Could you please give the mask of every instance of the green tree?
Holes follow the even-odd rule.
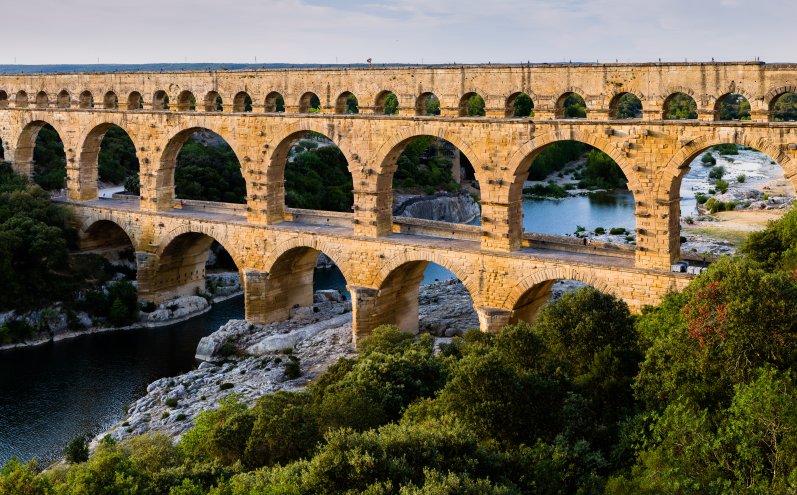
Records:
[[[466,103],[466,116],[476,117],[477,116],[485,116],[485,103],[482,97],[478,94],[474,94],[470,96]]]
[[[47,124],[40,129],[36,138],[33,157],[34,163],[34,176],[36,183],[46,190],[53,190],[63,188],[65,183],[66,175],[66,157],[63,143],[57,132],[51,125]]]
[[[399,104],[397,96],[393,93],[389,93],[385,98],[384,103],[384,113],[387,115],[394,115],[399,113]]]
[[[89,458],[89,451],[87,442],[85,436],[79,435],[72,440],[68,445],[65,451],[65,455],[67,462],[74,464],[86,462]]]
[[[533,110],[534,106],[531,97],[525,93],[520,93],[515,99],[514,104],[514,108],[513,117],[533,117]]]
[[[665,119],[669,120],[688,119],[696,119],[698,118],[696,101],[692,97],[684,93],[675,93],[669,97],[665,103]]]

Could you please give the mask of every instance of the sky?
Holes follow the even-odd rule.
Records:
[[[287,0],[3,0],[3,22],[0,31],[0,64],[57,64],[201,62],[260,63],[363,63],[370,57],[374,63],[495,63],[589,61],[607,62],[684,61],[739,61],[759,59],[768,62],[797,62],[794,23],[797,5],[794,0]]]

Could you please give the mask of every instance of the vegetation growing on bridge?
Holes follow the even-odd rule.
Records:
[[[633,318],[623,302],[587,287],[543,308],[536,323],[506,326],[497,336],[472,331],[435,351],[430,336],[414,338],[386,325],[362,342],[359,358],[340,361],[305,391],[264,396],[250,409],[231,394],[216,411],[206,411],[176,446],[166,436],[146,435],[119,443],[104,441],[90,459],[37,474],[35,466],[12,461],[0,471],[0,493],[61,494],[149,493],[236,495],[259,493],[469,493],[478,494],[563,493],[788,493],[794,490],[797,473],[797,408],[797,286],[793,276],[797,237],[797,211],[762,233],[753,235],[743,250],[747,256],[721,259],[680,294],[669,294],[662,303]]]

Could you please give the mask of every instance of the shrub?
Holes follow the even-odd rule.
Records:
[[[620,227],[610,228],[609,233],[612,235],[622,235],[626,234],[627,230],[624,228]]]
[[[716,189],[721,193],[723,194],[727,192],[729,186],[728,182],[725,181],[721,179],[718,179],[715,184]]]
[[[595,227],[594,233],[597,235],[601,235],[606,233],[606,230],[602,227],[597,227],[596,229]]]
[[[225,391],[223,390],[228,390],[234,388],[234,384],[227,382],[223,382],[225,383],[220,384],[220,390]]]
[[[178,405],[178,401],[176,398],[170,397],[165,401],[165,405],[171,408],[176,408]]]
[[[742,183],[744,183],[746,180],[746,176],[743,174],[741,174],[737,176],[737,182]]]
[[[722,166],[715,166],[717,167],[713,167],[709,173],[709,178],[712,179],[722,179],[726,172],[726,169]]]
[[[185,420],[187,416],[183,413],[179,413],[175,418],[176,421],[183,421]]]
[[[696,193],[695,196],[696,203],[701,205],[705,204],[709,197],[705,194],[701,193]]]
[[[85,435],[79,435],[72,440],[67,446],[65,451],[65,455],[67,462],[74,464],[86,462],[89,458],[89,450]]]
[[[288,362],[286,362],[284,371],[286,378],[291,379],[295,379],[301,376],[301,369],[298,358],[294,356],[290,356]]]
[[[737,145],[733,144],[723,144],[712,147],[712,149],[718,151],[722,155],[738,155],[738,149]]]
[[[704,167],[705,166],[712,166],[716,165],[716,160],[712,154],[708,152],[702,156],[701,161]]]

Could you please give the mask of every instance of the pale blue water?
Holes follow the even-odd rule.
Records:
[[[536,233],[558,235],[573,234],[578,226],[582,226],[591,231],[598,227],[602,227],[608,230],[613,227],[622,227],[632,231],[636,226],[634,214],[634,194],[627,190],[618,190],[604,193],[595,193],[588,196],[579,196],[561,200],[524,198],[523,205],[523,219],[524,231]]]

